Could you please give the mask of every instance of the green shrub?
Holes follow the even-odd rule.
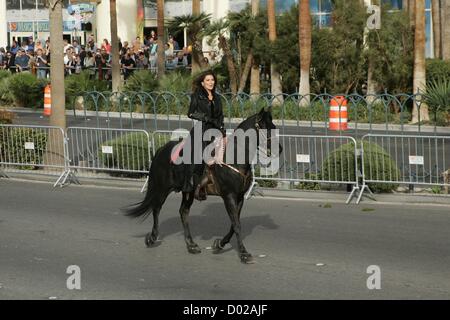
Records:
[[[102,152],[102,146],[99,147],[98,152],[100,158],[99,161],[104,167],[117,169],[118,170],[143,171],[149,171],[149,159],[148,155],[149,149],[147,140],[142,133],[130,133],[119,138],[107,141],[102,144],[104,146],[108,146],[112,147],[112,154]],[[126,173],[125,176],[142,176],[138,173]],[[111,175],[118,175],[114,173]]]
[[[136,92],[140,91],[151,92],[156,90],[158,86],[158,82],[156,76],[156,74],[147,70],[137,70],[127,79],[123,88],[123,92],[127,93],[128,92]]]
[[[11,76],[11,72],[7,70],[0,70],[0,81],[4,79],[6,79],[10,77]]]
[[[188,74],[177,71],[173,71],[165,74],[159,82],[158,86],[158,90],[162,91],[177,92],[190,92],[192,85],[192,75]]]
[[[11,94],[15,103],[19,107],[43,107],[44,89],[48,82],[46,79],[37,79],[33,74],[26,72],[15,74],[8,78],[8,82],[7,87]]]
[[[320,183],[316,182],[299,182],[295,187],[296,189],[303,190],[321,190],[321,186]],[[320,180],[320,176],[315,174],[316,173],[305,173],[305,178],[303,179],[309,180],[307,179],[314,180]]]
[[[257,180],[258,186],[265,188],[275,188],[278,186],[278,182],[275,180],[263,179],[259,179]],[[254,169],[254,175],[259,177],[261,171],[259,166],[256,166]]]
[[[37,132],[29,128],[17,128],[12,127],[8,128],[3,128],[0,132],[0,157],[3,161],[15,163],[19,163],[42,164],[48,138],[46,134],[42,132]],[[29,150],[25,149],[25,144],[30,142],[33,142],[34,146],[34,150]],[[32,166],[20,167],[23,169],[35,169],[38,167]]]
[[[435,80],[441,79],[450,78],[450,61],[438,59],[427,59],[426,62],[426,77],[427,83],[432,81]]]
[[[345,181],[355,181],[355,166],[354,143],[349,143],[341,146],[331,152],[322,164],[321,179],[325,180],[340,181]],[[371,178],[379,180],[390,180],[397,181],[400,177],[400,171],[395,163],[387,152],[377,144],[364,141],[364,171],[367,178]],[[371,190],[375,192],[391,192],[397,188],[399,184],[369,183]],[[361,170],[361,159],[359,156],[358,162]]]
[[[8,80],[11,75],[10,71],[4,70],[0,70],[0,104],[5,104],[3,105],[11,104],[13,101],[12,97],[8,88]]]
[[[8,78],[4,77],[6,78],[0,78],[0,104],[3,105],[11,105],[13,102],[13,97],[8,87]]]
[[[70,75],[65,78],[65,84],[66,102],[68,106],[72,106],[73,100],[76,96],[83,92],[90,91],[96,91],[103,92],[108,90],[108,82],[99,80],[92,76],[88,70],[84,70],[79,74],[74,74]]]

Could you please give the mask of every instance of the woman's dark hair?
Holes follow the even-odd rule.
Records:
[[[200,90],[204,90],[203,86],[201,84],[204,80],[206,76],[210,75],[213,76],[214,80],[214,87],[212,91],[214,95],[217,85],[217,78],[213,71],[212,70],[208,70],[206,71],[205,71],[200,74],[194,79],[192,87],[192,91],[195,92]]]

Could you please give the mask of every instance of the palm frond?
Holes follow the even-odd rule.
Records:
[[[428,82],[426,87],[426,91],[423,95],[424,102],[434,111],[443,110],[450,110],[450,78],[440,77],[442,78],[434,79]]]

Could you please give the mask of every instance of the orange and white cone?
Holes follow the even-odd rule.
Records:
[[[50,116],[51,114],[51,87],[52,86],[48,85],[45,87],[44,94],[44,113],[42,113],[46,116]]]

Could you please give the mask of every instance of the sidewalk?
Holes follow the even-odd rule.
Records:
[[[350,193],[339,191],[317,191],[293,190],[264,188],[256,187],[253,191],[253,195],[246,201],[253,201],[259,199],[269,199],[273,198],[300,201],[316,202],[325,205],[335,203],[339,203],[344,204]],[[393,193],[391,194],[375,194],[375,199],[371,199],[365,196],[363,196],[359,206],[379,204],[398,204],[396,205],[411,204],[425,206],[436,205],[450,208],[450,195],[440,194],[410,193]],[[82,185],[67,185],[63,187],[70,193],[70,188],[83,187],[90,187],[134,190],[139,193],[145,181],[144,179],[140,180],[132,179],[121,180],[112,178],[108,178],[104,177],[93,177],[89,178],[83,177],[77,177]],[[23,174],[11,173],[7,172],[10,178],[0,178],[4,183],[9,179],[16,181],[24,181],[28,182],[53,184],[57,178],[56,176],[29,173]],[[349,205],[355,205],[357,193]]]

